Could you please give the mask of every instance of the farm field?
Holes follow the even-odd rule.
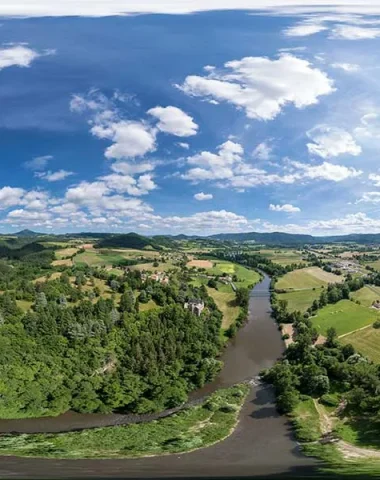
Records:
[[[339,340],[344,344],[352,344],[357,351],[376,363],[380,363],[380,329],[376,329],[371,326],[359,331],[347,335]]]
[[[303,290],[297,291],[279,294],[277,295],[279,299],[288,301],[288,309],[290,312],[295,311],[299,311],[304,312],[312,305],[313,301],[319,298],[322,290],[321,288],[313,288],[315,289]]]
[[[56,251],[55,254],[57,259],[60,260],[66,257],[68,257],[76,254],[79,250],[79,249],[74,247],[70,247],[68,248],[64,248]]]
[[[352,293],[351,296],[354,300],[358,300],[362,306],[370,307],[371,306],[373,302],[380,299],[380,287],[379,287],[372,285],[366,285],[361,289],[357,291]]]
[[[340,283],[344,281],[344,277],[327,272],[318,267],[309,267],[292,271],[280,278],[276,284],[276,288],[280,289],[288,290],[319,288],[330,283]]]
[[[222,328],[227,329],[235,321],[238,316],[240,312],[239,307],[235,305],[235,294],[229,286],[230,292],[226,291],[222,291],[207,287],[207,290],[209,294],[214,300],[219,309],[223,314]]]
[[[377,260],[373,262],[366,263],[365,265],[368,265],[377,270],[380,271],[380,259],[378,260]]]
[[[317,312],[316,316],[311,318],[314,325],[321,334],[326,335],[328,329],[332,327],[336,329],[338,336],[348,333],[371,324],[380,318],[380,313],[370,308],[359,305],[349,300],[342,300],[334,304],[328,305]]]
[[[226,274],[231,276],[235,275],[238,277],[238,281],[234,282],[237,288],[243,287],[247,288],[256,283],[260,280],[260,275],[256,271],[248,269],[238,264],[226,261],[214,260],[216,261],[212,261],[212,268],[207,269],[207,274],[214,275],[221,275]]]
[[[48,280],[54,280],[60,277],[61,276],[61,272],[53,272],[50,276],[46,276],[40,277],[32,281],[34,282],[32,283],[45,282]]]
[[[302,253],[296,250],[284,249],[275,249],[277,250],[270,249],[263,249],[258,252],[269,259],[273,262],[284,266],[289,265],[293,263],[298,263],[296,264],[302,263]]]
[[[213,268],[213,262],[209,260],[192,260],[187,263],[187,267],[189,268],[193,267],[211,269],[209,268]]]
[[[55,266],[65,266],[70,267],[73,265],[73,261],[70,259],[62,259],[58,260],[55,260],[50,264],[54,267]]]

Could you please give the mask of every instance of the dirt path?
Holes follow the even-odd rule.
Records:
[[[344,334],[339,336],[338,338],[340,339],[357,332],[360,331],[367,329],[373,326],[372,325],[372,324],[365,326],[360,328]]]
[[[368,448],[360,447],[354,445],[347,442],[343,440],[338,440],[335,444],[338,449],[342,455],[346,459],[380,459],[380,451]],[[317,400],[314,399],[314,404],[317,411],[319,415],[321,432],[324,437],[332,434],[334,425],[333,416],[328,414],[322,405],[319,404]]]

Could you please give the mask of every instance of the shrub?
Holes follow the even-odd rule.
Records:
[[[286,332],[283,336],[282,334],[282,339],[285,340],[289,339],[290,337],[291,336],[287,333]]]
[[[332,407],[337,407],[339,404],[339,402],[336,397],[330,394],[323,394],[319,401],[324,405]]]
[[[380,328],[380,320],[376,320],[373,324],[373,328],[378,329]]]

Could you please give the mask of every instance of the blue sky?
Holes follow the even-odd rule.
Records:
[[[176,3],[172,12],[125,16],[106,16],[120,12],[118,2],[108,2],[97,17],[61,15],[88,15],[88,2],[75,2],[80,11],[57,10],[42,1],[14,3],[9,11],[0,6],[1,25],[0,30],[0,232],[30,228],[40,231],[137,231],[144,234],[171,233],[207,234],[240,231],[281,231],[318,234],[380,231],[380,163],[378,157],[380,142],[379,86],[380,82],[380,10],[321,8],[306,12],[300,8],[244,11],[244,1],[234,3],[242,9],[174,14],[181,2]],[[10,18],[18,12],[26,18]]]

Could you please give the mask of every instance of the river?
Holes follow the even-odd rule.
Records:
[[[0,457],[0,477],[40,478],[45,477],[191,477],[199,476],[229,477],[280,474],[288,474],[293,476],[314,470],[318,464],[316,460],[302,456],[286,419],[277,413],[271,388],[264,386],[258,386],[252,388],[243,407],[237,429],[228,439],[214,446],[186,454],[126,460],[63,460],[32,458]],[[263,278],[251,291],[249,309],[249,320],[239,331],[222,355],[224,366],[216,380],[191,395],[192,400],[199,399],[221,387],[226,387],[257,376],[261,370],[270,366],[281,356],[284,346],[280,333],[270,314],[269,284],[271,280],[265,274]],[[67,413],[56,417],[50,417],[30,419],[0,420],[0,432],[54,432],[128,423],[137,420],[131,416],[121,415],[83,414]]]

